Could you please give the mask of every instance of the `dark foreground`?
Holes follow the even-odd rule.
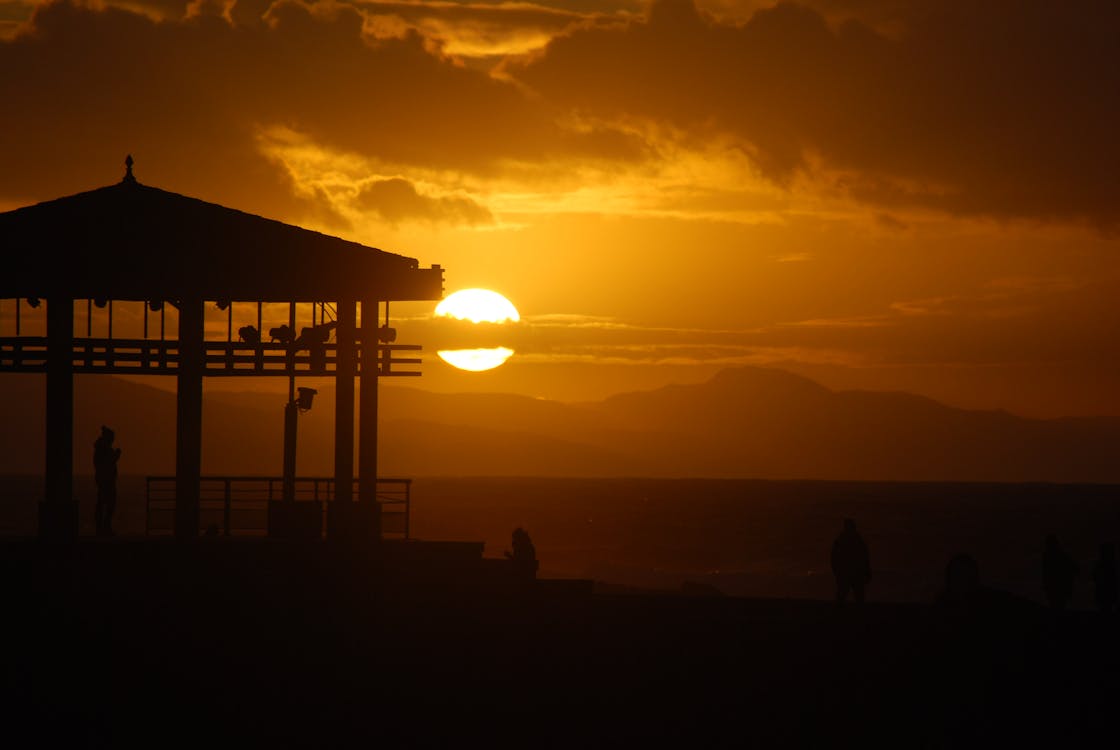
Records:
[[[578,582],[519,583],[493,563],[488,569],[406,555],[217,540],[190,543],[88,540],[59,549],[28,540],[0,544],[4,582],[2,731],[7,739],[31,732],[38,744],[75,743],[82,746],[145,744],[327,745],[564,747],[701,746],[806,747],[832,746],[957,747],[1087,746],[1114,740],[1120,669],[1120,622],[1083,612],[1056,615],[1009,596],[987,591],[956,605],[875,604],[838,610],[825,602],[678,596],[593,594]]]

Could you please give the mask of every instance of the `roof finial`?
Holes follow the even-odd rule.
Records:
[[[127,183],[136,183],[136,180],[133,174],[132,169],[134,162],[133,158],[130,153],[125,158],[126,172],[122,182]]]

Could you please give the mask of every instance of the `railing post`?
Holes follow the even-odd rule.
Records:
[[[355,345],[355,329],[356,303],[352,300],[339,300],[336,307],[337,315],[335,362],[336,401],[335,410],[335,441],[333,498],[338,501],[353,501],[354,458],[355,376],[357,359]]]
[[[203,378],[205,365],[204,320],[205,313],[204,302],[201,298],[181,300],[178,337],[179,357],[177,372],[176,471],[176,503],[175,534],[178,539],[196,538],[199,533],[200,484],[201,470]]]
[[[106,364],[110,369],[113,364],[115,351],[113,345],[113,302],[110,298],[108,301],[108,338],[106,348]]]
[[[224,482],[224,536],[231,536],[231,480],[227,477]]]
[[[378,333],[379,301],[375,298],[367,298],[361,301],[360,371],[359,376],[360,399],[359,403],[358,488],[359,501],[371,507],[370,513],[375,513],[373,535],[380,539],[380,518],[377,505],[378,455]]]

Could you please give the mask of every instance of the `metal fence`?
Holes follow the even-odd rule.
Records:
[[[200,481],[200,532],[245,536],[266,536],[268,532],[268,503],[282,499],[284,478],[277,476],[201,476]],[[410,526],[411,478],[378,478],[377,483],[377,499],[381,507],[382,536],[409,538]],[[176,480],[174,476],[147,476],[146,481],[146,535],[164,535],[173,533],[176,501]],[[334,481],[332,477],[295,477],[295,502],[322,502],[325,529],[328,503],[334,501]]]

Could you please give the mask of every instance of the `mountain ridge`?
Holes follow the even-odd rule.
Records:
[[[565,403],[510,394],[442,394],[408,386],[384,385],[380,390],[380,469],[383,474],[506,476],[627,476],[798,479],[1120,482],[1120,417],[1025,418],[997,410],[966,410],[903,391],[831,390],[810,379],[778,369],[739,366],[723,370],[705,382],[624,393],[596,402]],[[171,473],[174,466],[174,395],[166,390],[106,376],[83,376],[75,379],[75,467],[84,474],[98,425],[113,424],[125,454],[122,472]],[[274,393],[209,391],[205,395],[203,469],[207,473],[280,473],[283,396]],[[0,455],[0,471],[12,473],[42,466],[44,384],[41,378],[7,375],[0,379],[9,393],[8,423],[21,425],[20,436]],[[313,410],[299,417],[299,473],[333,473],[333,389],[322,386]]]

